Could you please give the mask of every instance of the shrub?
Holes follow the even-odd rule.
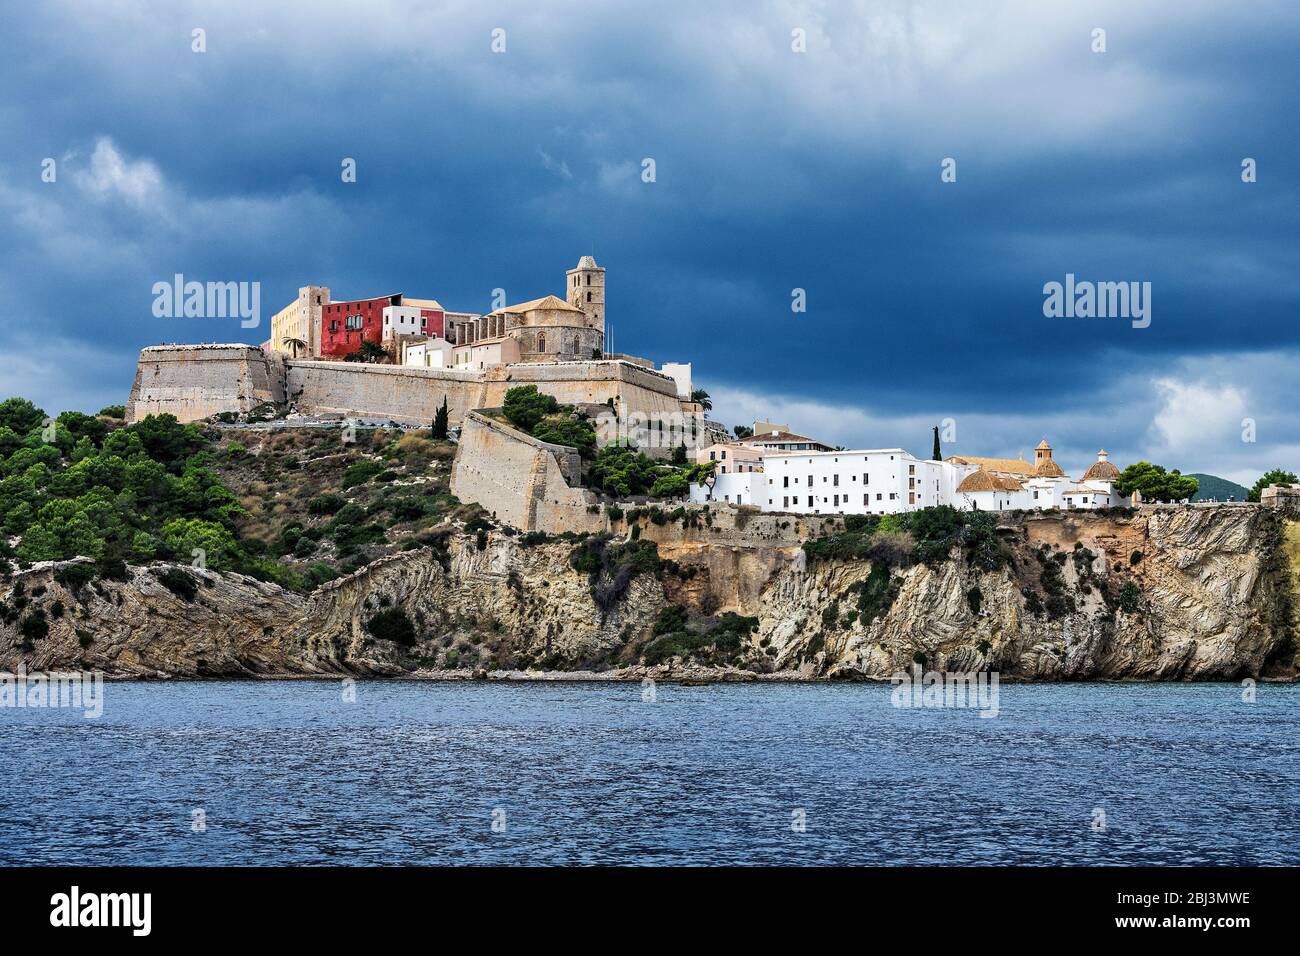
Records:
[[[404,609],[394,607],[379,611],[367,620],[366,627],[373,638],[384,640],[389,640],[404,646],[413,646],[416,642],[415,629]]]
[[[333,515],[345,506],[346,502],[344,498],[339,495],[331,493],[312,498],[307,505],[307,512],[312,515]]]
[[[70,591],[76,592],[94,579],[97,573],[95,564],[88,562],[78,562],[62,566],[54,572],[54,579]]]
[[[1134,613],[1139,609],[1141,592],[1136,582],[1129,580],[1121,587],[1119,595],[1119,607],[1127,613]]]
[[[688,615],[686,609],[679,605],[668,605],[661,610],[652,628],[652,634],[657,636],[663,634],[686,629]]]
[[[62,601],[57,599],[49,605],[49,613],[51,618],[56,620],[61,618],[66,611],[66,607]]]
[[[155,574],[160,583],[177,596],[188,602],[192,602],[197,594],[198,587],[193,577],[188,573],[177,568],[170,567]]]
[[[1130,556],[1130,564],[1134,566],[1138,564],[1143,560],[1144,556],[1143,552],[1139,550],[1134,550]]]
[[[535,385],[515,386],[507,391],[503,404],[503,413],[508,421],[517,428],[530,434],[542,419],[559,411],[559,404],[553,396],[540,393]]]
[[[347,467],[342,474],[341,484],[344,489],[350,488],[368,482],[385,471],[383,463],[363,459]]]
[[[49,634],[49,626],[43,611],[39,609],[34,609],[21,619],[19,626],[19,630],[26,644],[36,640],[44,639]]]

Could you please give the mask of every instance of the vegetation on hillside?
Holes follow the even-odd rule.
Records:
[[[462,506],[448,491],[451,446],[420,434],[380,429],[358,429],[355,442],[345,442],[337,429],[286,429],[238,432],[238,440],[224,440],[230,430],[180,423],[171,415],[151,416],[129,427],[121,420],[122,406],[111,407],[95,417],[69,411],[53,420],[27,400],[13,398],[0,404],[0,571],[10,572],[10,558],[21,564],[86,556],[98,563],[82,575],[121,576],[123,567],[159,559],[242,573],[307,590],[397,549],[425,544],[441,548],[451,521],[469,521],[480,509]],[[181,594],[187,584],[173,574],[164,583]]]
[[[1254,502],[1260,502],[1262,491],[1271,484],[1294,484],[1300,481],[1295,473],[1281,469],[1274,468],[1268,471],[1258,479],[1248,493],[1247,500]]]
[[[1126,467],[1113,484],[1114,491],[1127,498],[1135,491],[1141,492],[1142,500],[1160,502],[1180,501],[1194,497],[1198,488],[1197,478],[1183,475],[1176,469],[1167,472],[1164,467],[1143,460]]]

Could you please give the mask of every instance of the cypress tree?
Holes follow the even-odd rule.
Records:
[[[446,395],[445,395],[441,406],[436,412],[432,427],[432,440],[448,440],[448,408]]]
[[[938,425],[933,427],[933,445],[932,460],[937,461],[942,461],[939,433]]]

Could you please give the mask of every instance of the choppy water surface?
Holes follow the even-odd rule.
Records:
[[[660,685],[655,702],[645,702],[637,684],[506,684],[359,682],[355,702],[344,702],[339,682],[106,684],[104,715],[92,721],[73,711],[0,709],[0,864],[108,864],[769,863],[802,864],[1300,864],[1300,686],[1260,685],[1256,703],[1244,703],[1236,685],[1105,685],[1001,686],[999,717],[983,720],[972,710],[895,709],[888,685]],[[193,811],[203,809],[207,832],[192,832]],[[803,833],[790,825],[798,809],[807,821]],[[1096,809],[1105,813],[1105,830],[1093,830]]]

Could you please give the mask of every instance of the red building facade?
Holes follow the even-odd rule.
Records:
[[[418,331],[403,324],[395,330],[405,334],[419,334],[442,337],[445,329],[445,314],[442,310],[423,307],[428,300],[414,300],[407,306],[401,293],[368,299],[332,302],[322,307],[320,337],[322,358],[342,358],[359,350],[363,341],[383,344],[383,312],[390,306],[404,306],[416,310],[420,317]]]
[[[360,349],[362,341],[381,342],[383,309],[390,305],[401,305],[401,294],[394,294],[370,299],[338,302],[332,302],[322,307],[321,317],[322,325],[320,339],[322,357],[341,358]]]

